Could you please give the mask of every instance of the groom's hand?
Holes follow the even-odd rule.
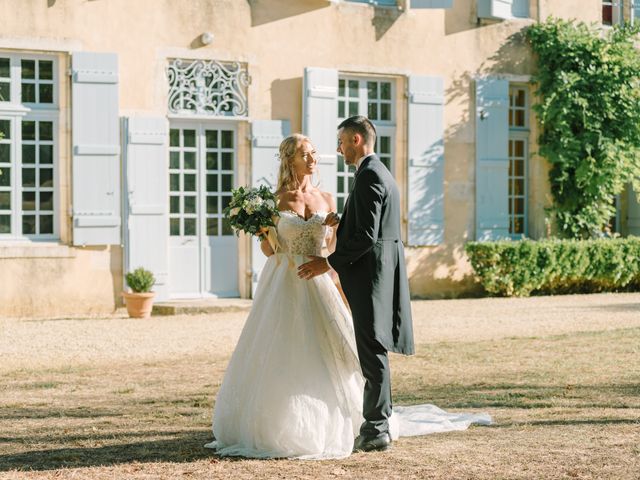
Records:
[[[331,269],[326,258],[318,256],[308,256],[311,260],[303,264],[298,267],[298,274],[299,278],[308,280],[325,273]]]

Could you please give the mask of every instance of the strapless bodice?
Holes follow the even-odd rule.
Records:
[[[320,255],[322,248],[324,239],[328,228],[323,223],[327,215],[327,212],[317,212],[307,219],[301,217],[295,212],[286,210],[281,212],[277,225],[278,240],[280,245],[279,253],[288,253],[294,255]]]

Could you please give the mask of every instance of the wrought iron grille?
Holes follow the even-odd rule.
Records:
[[[176,59],[171,62],[167,70],[169,85],[169,112],[179,114],[191,114],[217,116],[248,116],[247,89],[249,82],[249,78],[246,66],[238,62],[230,63],[222,63],[214,60],[208,61],[199,60],[191,61]]]

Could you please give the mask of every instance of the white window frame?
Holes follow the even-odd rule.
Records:
[[[12,147],[11,162],[11,234],[0,234],[0,241],[9,241],[30,242],[59,240],[60,199],[59,176],[59,90],[58,59],[54,56],[47,55],[0,52],[0,58],[10,58],[10,89],[11,101],[0,101],[0,119],[9,119],[12,123],[11,141]],[[53,232],[49,234],[22,235],[22,217],[25,212],[22,209],[22,153],[22,121],[45,121],[52,122],[53,134]],[[49,104],[29,103],[21,103],[21,60],[46,60],[52,62],[53,102]],[[39,212],[38,205],[34,212]]]
[[[387,126],[396,127],[396,110],[395,106],[396,98],[396,83],[394,78],[388,77],[364,76],[358,76],[345,74],[339,76],[339,80],[350,81],[359,81],[358,91],[359,89],[358,104],[358,114],[364,115],[368,115],[368,91],[366,85],[367,82],[387,82],[391,84],[391,98],[390,103],[391,107],[390,114],[390,120],[386,121],[378,120],[371,121],[375,124],[376,129],[380,126]],[[349,117],[347,109],[345,109],[345,117],[338,117],[338,123]],[[338,96],[338,102],[346,97]]]
[[[524,209],[522,214],[523,224],[523,233],[512,233],[511,231],[516,213],[512,210],[509,214],[509,223],[510,237],[515,240],[527,238],[528,234],[528,195],[529,191],[528,186],[528,177],[529,157],[528,153],[529,143],[529,134],[520,130],[515,130],[509,132],[509,142],[516,141],[522,141],[524,144],[523,151],[524,155],[523,162],[523,182],[524,186],[523,199]],[[510,204],[514,201],[515,195],[508,192],[508,200]],[[508,180],[510,183],[516,176],[509,173]],[[512,156],[509,156],[509,163],[511,164]]]
[[[510,83],[509,88],[509,99],[511,100],[514,91],[519,90],[524,90],[525,94],[525,105],[524,109],[525,115],[524,127],[518,127],[509,125],[509,142],[514,141],[524,141],[524,162],[523,166],[524,186],[524,190],[523,233],[509,233],[510,237],[515,240],[527,238],[528,234],[529,212],[528,206],[529,190],[528,184],[529,177],[528,173],[529,167],[530,108],[530,93],[527,85],[519,83]],[[509,213],[509,230],[511,230],[515,213]],[[508,200],[511,205],[513,199],[513,195],[508,192]],[[513,177],[508,174],[508,181],[511,182]],[[511,111],[511,103],[509,100],[509,108]],[[509,163],[511,163],[511,154],[509,157]]]
[[[396,158],[395,160],[396,124],[396,110],[397,90],[396,79],[392,77],[355,75],[351,74],[339,74],[339,81],[345,80],[345,92],[348,92],[348,81],[358,81],[358,106],[356,114],[368,116],[369,99],[368,94],[367,82],[388,82],[391,87],[390,98],[389,102],[390,108],[390,120],[372,120],[378,136],[389,136],[391,149],[389,169],[394,177]],[[346,166],[342,171],[338,169],[337,176],[344,178],[344,185],[348,188],[343,192],[337,190],[336,197],[336,201],[341,198],[345,201],[349,193],[349,177],[354,175],[354,168]],[[338,96],[338,102],[345,101],[345,116],[338,117],[338,125],[344,120],[350,116],[348,105],[348,96]],[[336,177],[336,184],[338,180]]]
[[[638,0],[631,0],[630,7],[630,19],[633,25],[636,21],[637,17],[640,18],[640,1]]]
[[[396,131],[395,127],[384,125],[377,125],[376,128],[378,145],[379,147],[379,139],[384,136],[390,137],[390,152],[383,155],[385,156],[390,155],[390,161],[388,167],[394,177],[395,159],[395,137]],[[376,148],[376,153],[380,158],[383,154],[379,150],[379,148]]]

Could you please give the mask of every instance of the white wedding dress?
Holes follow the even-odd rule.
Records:
[[[305,221],[294,212],[282,211],[277,228],[278,252],[269,257],[261,274],[253,305],[229,364],[215,403],[213,419],[213,432],[216,440],[204,446],[216,449],[219,455],[264,458],[285,457],[307,459],[343,458],[350,455],[361,424],[364,382],[358,360],[351,317],[329,275],[325,274],[309,280],[300,280],[297,275],[297,266],[309,260],[307,255],[320,255],[327,228],[322,225],[326,214],[318,212]],[[395,407],[390,423],[391,437],[405,436],[464,429],[474,422],[486,424],[491,422],[489,415],[449,414],[430,404],[408,407]]]

